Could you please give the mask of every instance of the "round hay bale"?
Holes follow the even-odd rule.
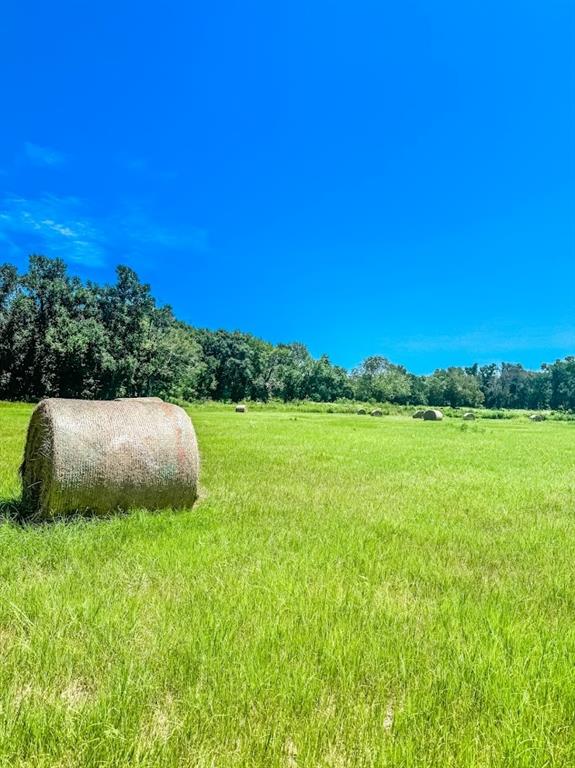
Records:
[[[359,408],[356,412],[357,415],[366,415],[366,410],[363,408]]]
[[[131,397],[115,398],[116,401],[125,402],[131,402],[135,401],[144,402],[160,402],[158,403],[164,402],[162,398],[152,396],[148,397]]]
[[[440,410],[434,409],[428,409],[424,411],[423,418],[425,420],[430,420],[439,421],[443,419],[443,414]]]
[[[237,413],[245,413],[247,410],[246,406],[243,404],[238,404],[237,406],[236,404],[235,411]]]
[[[476,417],[474,413],[472,412],[465,412],[467,413],[463,414],[463,420],[468,421],[475,420]]]
[[[542,414],[533,414],[529,416],[529,419],[534,422],[541,422],[545,420],[545,416]]]
[[[412,418],[417,419],[423,419],[424,415],[424,411],[423,409],[419,409],[413,414]]]
[[[90,512],[100,514],[136,507],[150,509],[188,507],[196,501],[199,470],[199,456],[195,433],[191,420],[182,408],[159,400],[133,398],[110,401],[89,401],[66,399],[48,399],[41,401],[33,413],[29,424],[22,471],[22,496],[25,513],[38,518],[45,518],[75,512]]]
[[[376,409],[372,410],[370,415],[373,417],[380,417],[383,415],[381,410],[379,409]]]

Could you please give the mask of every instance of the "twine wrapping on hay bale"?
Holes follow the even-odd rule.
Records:
[[[475,420],[475,414],[472,412],[465,412],[467,413],[463,414],[463,420],[469,421],[471,420]]]
[[[381,410],[377,409],[373,409],[375,410],[372,410],[370,415],[374,417],[380,417],[383,415]]]
[[[235,412],[240,413],[245,413],[247,410],[246,406],[243,404],[237,404],[235,408]]]
[[[23,504],[25,512],[41,519],[76,511],[102,513],[136,507],[151,509],[192,506],[196,498],[199,470],[199,456],[195,432],[190,419],[183,409],[156,399],[133,398],[110,401],[89,401],[66,399],[47,399],[40,402],[30,420],[22,468]]]
[[[434,409],[428,409],[424,411],[423,418],[425,420],[438,420],[438,421],[443,419],[443,414],[440,410]]]
[[[424,410],[420,409],[421,410],[417,410],[413,415],[412,418],[417,419],[423,419],[424,415]]]

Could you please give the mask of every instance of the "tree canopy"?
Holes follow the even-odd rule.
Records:
[[[418,376],[380,356],[370,356],[351,372],[333,364],[325,354],[315,359],[302,343],[273,344],[239,331],[197,329],[178,320],[168,306],[157,306],[149,285],[142,283],[132,269],[119,265],[113,285],[98,285],[69,275],[64,261],[33,254],[23,275],[11,264],[0,265],[0,399],[37,400],[47,396],[97,398],[156,395],[171,399],[258,400],[308,400],[330,402],[343,398],[377,402],[447,406],[575,410],[575,356],[544,365],[539,371],[525,370],[518,362],[442,369],[428,376]]]

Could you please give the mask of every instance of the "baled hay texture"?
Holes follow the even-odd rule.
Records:
[[[470,420],[475,420],[475,414],[471,412],[468,412],[463,415],[463,420],[469,421]]]
[[[443,420],[443,414],[441,411],[434,409],[429,409],[424,411],[423,418],[425,420]]]
[[[546,417],[542,414],[534,414],[529,417],[531,421],[538,422],[544,421]]]
[[[424,415],[424,410],[418,410],[413,414],[412,418],[417,419],[423,419]]]
[[[241,404],[237,404],[239,405],[236,405],[235,412],[240,413],[245,413],[247,409],[245,405]]]
[[[138,401],[141,402],[160,402],[158,403],[164,402],[161,398],[152,396],[148,397],[128,397],[116,398],[115,401],[128,402]]]
[[[377,409],[371,411],[371,416],[376,417],[380,417],[383,415],[381,410]]]
[[[356,412],[357,415],[366,415],[366,410],[362,408],[359,408]]]
[[[76,511],[102,513],[135,507],[151,509],[192,506],[197,496],[199,457],[195,432],[190,419],[183,409],[160,401],[134,398],[130,400],[90,401],[63,399],[46,399],[39,403],[30,420],[22,468],[23,506],[27,513],[38,518],[46,518]]]

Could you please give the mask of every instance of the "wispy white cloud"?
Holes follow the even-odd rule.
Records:
[[[27,160],[36,165],[47,166],[57,166],[63,164],[65,161],[65,155],[59,151],[30,142],[26,142],[24,145],[24,150]]]
[[[35,199],[28,199],[20,197],[11,197],[4,199],[0,212],[0,230],[4,240],[10,242],[14,248],[23,241],[28,243],[27,251],[40,250],[63,258],[69,261],[94,266],[102,265],[105,261],[106,245],[104,237],[89,219],[82,216],[80,203],[76,198],[51,196],[45,196]]]
[[[76,198],[46,195],[37,198],[7,197],[0,202],[0,241],[10,256],[23,251],[29,253],[34,251],[60,257],[70,262],[91,266],[100,266],[130,254],[132,258],[147,255],[161,255],[168,252],[204,252],[207,248],[207,234],[205,230],[191,226],[171,229],[157,225],[146,216],[142,210],[111,214],[106,216],[91,216],[86,213],[86,205]]]

